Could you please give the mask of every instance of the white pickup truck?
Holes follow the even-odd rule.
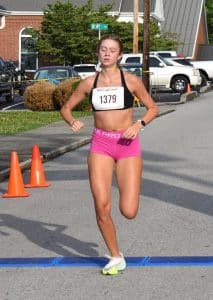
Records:
[[[213,83],[213,60],[208,60],[210,61],[191,61],[191,63],[195,68],[199,69],[202,79],[202,85],[206,85],[208,81],[212,81]]]
[[[150,55],[150,83],[152,87],[160,90],[163,89],[172,89],[173,91],[183,93],[187,91],[188,84],[196,89],[200,86],[201,82],[201,77],[199,72],[196,68],[189,66],[175,66],[171,63],[165,59],[157,55]],[[142,58],[143,60],[142,54],[123,54],[121,60],[120,64],[135,63],[142,63]]]
[[[193,61],[188,59],[184,57],[171,57],[166,59],[173,63],[175,63],[173,62],[186,66],[186,65],[191,66],[193,66],[199,70],[202,80],[201,86],[203,86],[207,85],[207,82],[213,82],[213,60],[203,61]]]

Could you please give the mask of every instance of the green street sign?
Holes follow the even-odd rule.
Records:
[[[102,23],[92,23],[90,26],[92,30],[108,30],[108,24]]]
[[[102,23],[100,23],[100,30],[108,30],[108,24]]]

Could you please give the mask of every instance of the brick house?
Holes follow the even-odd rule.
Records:
[[[26,69],[33,72],[38,66],[38,58],[33,46],[34,42],[27,29],[30,28],[39,28],[43,18],[43,12],[47,4],[54,4],[57,0],[35,0],[37,1],[23,0],[19,1],[15,0],[0,0],[0,56],[5,60],[11,59],[18,62],[19,67],[23,66]],[[151,0],[151,16],[157,20],[161,28],[165,32],[170,32],[178,34],[182,42],[179,47],[178,53],[182,53],[191,58],[197,58],[199,44],[208,44],[208,37],[204,4],[204,0]],[[106,0],[94,1],[95,9],[101,4],[114,3],[109,14],[118,17],[118,21],[133,21],[133,1],[123,0],[116,0],[112,1]],[[139,22],[143,22],[143,1],[139,0]],[[72,0],[73,5],[85,4],[87,0]],[[67,0],[61,0],[62,3]]]

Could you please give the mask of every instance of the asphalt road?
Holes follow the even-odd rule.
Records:
[[[212,95],[212,91],[201,97],[176,107],[176,111],[158,118],[141,133],[144,163],[143,184],[140,209],[137,218],[132,221],[125,220],[118,211],[118,190],[113,182],[112,196],[113,200],[112,204],[113,216],[117,227],[120,246],[126,256],[135,258],[148,257],[170,257],[179,258],[188,257],[189,266],[178,264],[174,265],[142,266],[137,265],[114,277],[105,277],[100,274],[98,266],[89,267],[87,263],[82,266],[71,266],[63,267],[57,266],[57,258],[53,267],[40,267],[0,267],[0,299],[15,300],[23,299],[38,300],[95,299],[190,300],[213,300],[212,280],[213,276],[213,265],[194,266],[191,257],[204,257],[213,255],[213,149]],[[31,196],[27,198],[0,200],[0,256],[4,258],[57,257],[63,256],[76,258],[84,256],[89,257],[104,256],[106,249],[96,225],[93,205],[88,182],[86,160],[88,145],[73,152],[67,153],[45,164],[46,176],[52,187],[41,189],[30,189]],[[0,184],[0,188],[5,189],[6,182]],[[25,172],[25,179],[29,177]]]
[[[24,109],[24,103],[23,96],[20,96],[20,95],[16,93],[15,95],[14,102],[12,103],[7,103],[5,99],[5,97],[0,97],[0,111],[12,110],[16,109],[14,110],[19,110],[20,108],[20,110]]]

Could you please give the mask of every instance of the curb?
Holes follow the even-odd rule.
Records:
[[[181,95],[180,100],[178,103],[177,102],[169,103],[171,104],[182,104],[188,101],[190,101],[197,97],[198,96],[198,92],[196,91],[190,91],[192,92],[185,93]],[[169,104],[168,102],[167,104]]]
[[[64,146],[62,146],[49,152],[44,153],[42,156],[42,158],[44,162],[55,158],[61,155],[62,155],[67,152],[76,150],[77,149],[91,142],[91,137],[88,138],[84,138],[78,141],[68,145]]]
[[[197,97],[198,95],[199,97],[199,93],[196,91],[192,91],[190,92],[186,92],[188,93],[181,94],[180,99],[179,101],[175,101],[171,102],[173,101],[156,102],[157,105],[175,105],[182,104],[188,101],[190,101]],[[205,93],[207,91],[211,90],[211,88],[209,89],[205,89],[200,92]]]
[[[60,147],[45,153],[41,156],[43,162],[46,162],[59,156],[67,152],[76,150],[77,149],[89,143],[91,139],[92,138],[83,138],[83,139],[68,145]],[[22,171],[30,169],[31,165],[31,159],[29,159],[25,161],[20,163],[20,168]],[[0,183],[9,177],[10,169],[11,168],[8,168],[0,172]]]
[[[185,93],[181,95],[180,103],[186,103],[184,102],[190,101],[197,97],[198,96],[198,92],[196,91],[190,91],[192,92]]]
[[[205,86],[200,89],[200,92],[203,93],[208,92],[213,90],[213,84],[211,85],[212,84]]]
[[[177,109],[173,108],[171,109],[170,109],[164,112],[160,113],[157,117],[159,117],[170,113],[175,111]]]

